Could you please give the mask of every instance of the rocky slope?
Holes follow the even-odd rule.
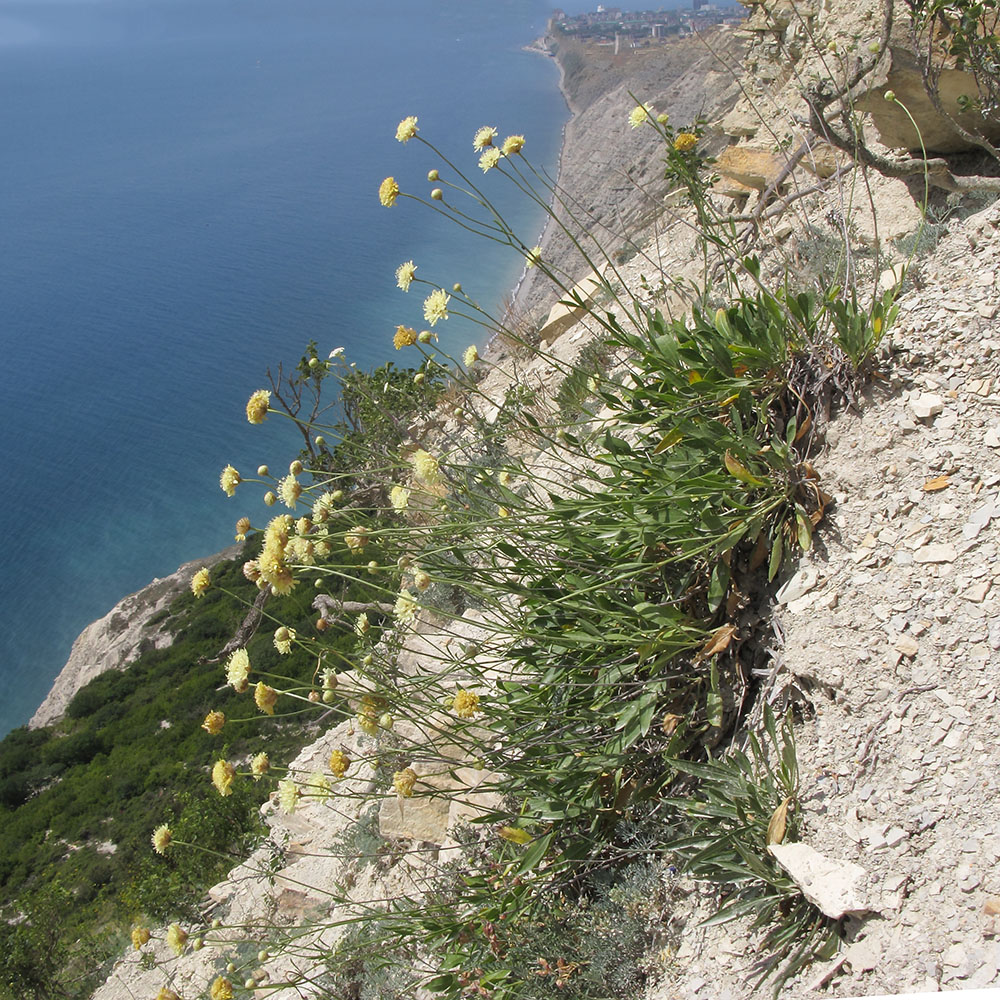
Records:
[[[156,579],[140,590],[122,599],[103,617],[87,626],[74,642],[69,658],[54,682],[48,694],[29,722],[29,728],[38,728],[58,721],[75,694],[93,679],[108,670],[125,670],[144,648],[165,648],[174,641],[171,634],[159,628],[157,622],[176,597],[188,588],[195,573],[201,568],[238,555],[239,546],[234,546],[218,554],[188,562],[166,577]]]

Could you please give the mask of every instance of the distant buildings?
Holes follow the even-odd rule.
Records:
[[[739,24],[745,19],[746,11],[743,4],[723,1],[714,4],[708,0],[693,0],[692,10],[626,11],[618,7],[597,6],[596,11],[568,17],[560,8],[553,13],[552,23],[555,30],[582,40],[615,47],[615,52],[658,44],[664,40],[707,28],[719,24]]]

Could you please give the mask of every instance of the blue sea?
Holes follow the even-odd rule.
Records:
[[[515,253],[470,238],[425,207],[403,200],[385,210],[375,194],[383,177],[394,174],[404,190],[427,192],[426,170],[441,163],[417,142],[400,145],[393,137],[400,118],[417,114],[422,134],[475,174],[472,135],[483,124],[528,137],[525,151],[536,165],[555,170],[566,112],[553,62],[520,49],[543,32],[551,6],[544,0],[184,0],[0,0],[0,383],[3,401],[0,447],[8,526],[0,557],[0,735],[28,720],[64,664],[75,636],[122,597],[182,563],[230,545],[237,516],[261,511],[256,494],[227,500],[217,485],[222,466],[283,468],[297,443],[289,425],[273,418],[256,428],[245,422],[244,401],[278,362],[294,363],[312,338],[323,354],[339,346],[363,369],[396,359],[391,343],[396,324],[422,326],[420,289],[405,295],[395,288],[395,267],[413,258],[424,277],[462,285],[486,307],[495,307],[517,280],[523,263]],[[530,245],[544,222],[538,207],[504,196],[500,202]],[[483,333],[454,317],[438,326],[445,349],[460,350]]]

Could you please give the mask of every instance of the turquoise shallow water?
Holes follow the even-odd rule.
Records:
[[[394,268],[412,257],[427,277],[460,282],[486,306],[496,304],[520,274],[521,259],[464,236],[412,202],[382,209],[375,192],[387,173],[420,190],[434,158],[416,145],[394,142],[397,121],[418,114],[422,131],[474,172],[471,135],[483,123],[526,135],[533,162],[554,169],[566,112],[553,63],[519,48],[543,31],[549,5],[535,0],[371,0],[362,6],[330,0],[6,0],[0,6],[0,124],[5,139],[0,164],[0,337],[4,410],[0,438],[8,527],[0,561],[0,735],[27,720],[46,693],[79,631],[123,596],[186,561],[229,545],[238,508],[217,489],[220,467],[283,466],[295,442],[288,427],[275,421],[250,429],[242,406],[269,366],[295,360],[310,338],[324,351],[342,346],[364,368],[392,359],[391,336],[397,322],[420,326],[420,299],[394,289]],[[538,207],[501,197],[502,206],[531,241],[543,224]],[[452,319],[440,326],[444,347],[458,349],[481,336]]]

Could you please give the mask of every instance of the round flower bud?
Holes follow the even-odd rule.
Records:
[[[226,967],[227,973],[231,974],[236,971],[236,964],[233,962],[229,962]]]
[[[321,697],[319,692],[315,690],[311,690],[308,695],[308,700],[312,703],[319,703]]]
[[[211,927],[214,929],[218,929],[222,927],[222,920],[219,918],[215,918],[211,923]]]
[[[425,330],[420,332],[417,339],[419,343],[426,344],[431,341],[433,334],[429,330]]]
[[[315,443],[317,447],[324,447],[326,443],[324,436],[318,435],[315,439]]]
[[[425,375],[423,372],[419,372],[414,375],[413,380],[414,384],[418,385],[422,384],[425,380]]]
[[[367,654],[361,661],[364,666],[371,666],[374,662],[374,658],[372,654]]]
[[[430,194],[431,199],[439,201],[443,199],[443,190],[440,188],[433,188]]]
[[[244,988],[248,990],[252,990],[256,988],[256,981],[251,977],[245,980],[244,984]]]
[[[831,53],[836,53],[838,48],[836,40],[832,40],[828,43],[827,50]]]
[[[277,498],[276,494],[272,491],[268,491],[264,496],[263,501],[267,506],[273,506],[277,502]]]
[[[433,169],[428,172],[427,177],[428,182],[436,182],[439,178],[439,172],[437,169]]]
[[[290,463],[289,469],[290,475],[296,475],[300,474],[303,470],[303,466],[302,462],[298,460],[294,460],[294,461]]]
[[[269,952],[265,950],[260,950],[257,957],[259,962],[263,963],[267,961],[270,957]]]
[[[261,477],[265,477],[269,476],[269,469],[267,465],[260,465],[257,470],[257,475]]]
[[[192,942],[192,951],[200,951],[204,946],[204,940],[200,937],[196,937]]]
[[[308,365],[310,369],[314,370],[319,367],[321,363],[318,358],[314,357],[309,360]]]
[[[332,704],[335,700],[336,696],[334,691],[329,690],[325,690],[322,695],[322,702],[325,704]]]
[[[886,101],[891,103],[895,102],[896,98],[894,91],[890,90],[886,90],[883,96]]]
[[[452,412],[453,417],[458,420],[461,420],[465,415],[465,411],[460,407],[456,407]]]
[[[389,713],[383,713],[379,719],[379,726],[384,729],[389,730],[393,729],[394,721],[393,716]]]
[[[453,284],[453,292],[456,294],[462,294],[463,290],[461,283],[457,282]]]
[[[367,572],[373,575],[377,573],[379,569],[379,563],[375,560],[371,560],[367,565]]]
[[[874,41],[869,44],[868,49],[869,53],[875,54],[879,52],[881,47],[879,41]]]
[[[334,502],[338,502],[343,499],[343,491],[338,489],[332,493],[332,498]]]

